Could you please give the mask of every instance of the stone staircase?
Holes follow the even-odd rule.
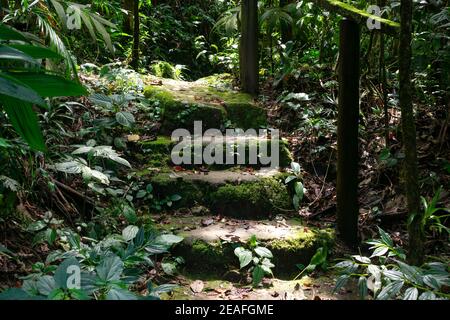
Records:
[[[233,91],[226,76],[213,76],[194,82],[188,82],[150,77],[145,92],[146,98],[158,100],[163,110],[161,134],[156,140],[139,142],[141,148],[147,156],[143,160],[146,164],[138,174],[153,185],[157,196],[164,197],[168,195],[179,194],[182,198],[177,204],[178,208],[186,208],[176,214],[157,217],[158,226],[183,236],[186,240],[177,248],[176,253],[185,259],[188,272],[202,271],[221,279],[229,269],[238,269],[238,260],[234,254],[234,248],[248,241],[253,234],[259,242],[271,250],[274,256],[275,274],[293,275],[297,270],[296,264],[308,264],[318,247],[331,243],[332,231],[305,227],[295,214],[292,203],[292,192],[285,182],[290,173],[285,170],[293,160],[285,141],[267,136],[246,137],[247,147],[238,149],[239,139],[226,137],[218,141],[210,137],[195,137],[185,145],[170,138],[172,131],[181,128],[193,132],[195,121],[202,121],[202,130],[236,127],[244,130],[268,127],[266,112],[250,96]],[[175,146],[182,151],[181,155],[189,151],[193,159],[209,150],[223,150],[223,162],[218,164],[177,164],[172,160]],[[261,160],[271,156],[274,151],[279,152],[279,167],[274,168]],[[254,151],[251,146],[256,147],[259,153],[257,159],[251,159],[250,152]],[[276,142],[276,149],[271,147]]]

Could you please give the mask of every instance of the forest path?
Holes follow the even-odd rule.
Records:
[[[202,121],[201,133],[212,128],[221,133],[227,128],[258,129],[267,127],[267,113],[251,96],[233,90],[230,77],[226,75],[216,75],[193,82],[158,78],[149,75],[144,93],[148,99],[157,101],[162,108],[161,129],[157,138],[138,142],[146,155],[137,173],[143,180],[153,185],[157,198],[169,198],[176,194],[180,196],[175,212],[151,218],[159,228],[184,237],[184,241],[175,249],[174,255],[184,258],[185,264],[182,273],[177,279],[181,289],[166,299],[244,299],[308,299],[322,296],[327,299],[334,297],[327,281],[318,281],[308,278],[312,284],[303,285],[300,281],[291,281],[299,271],[296,265],[308,265],[318,248],[331,246],[333,239],[333,230],[305,227],[293,208],[293,186],[285,181],[293,174],[288,170],[293,159],[286,142],[279,138],[266,136],[250,137],[246,136],[228,137],[218,140],[209,136],[193,136],[182,144],[170,137],[175,129],[184,129],[194,135],[196,121]],[[267,273],[263,281],[263,287],[251,287],[245,278],[239,276],[239,260],[234,253],[238,246],[248,247],[252,237],[256,237],[259,246],[267,248],[271,251],[274,274],[284,280],[272,278]],[[278,168],[272,168],[261,160],[276,154],[279,159]],[[180,164],[173,161],[176,147],[179,157],[189,154],[190,162]],[[224,162],[206,164],[204,155],[208,153]],[[190,286],[202,282],[206,291],[194,292]],[[250,161],[254,146],[257,151],[256,162]],[[237,149],[242,139],[245,147]],[[193,160],[199,157],[202,161],[195,164]],[[225,161],[230,154],[232,162]]]

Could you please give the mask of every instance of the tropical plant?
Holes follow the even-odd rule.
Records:
[[[273,276],[272,267],[273,269],[274,265],[271,261],[273,256],[270,250],[265,247],[259,245],[256,236],[253,235],[249,240],[247,248],[240,246],[234,249],[234,254],[239,258],[240,269],[248,267],[247,272],[251,273],[253,286],[258,286],[261,282],[264,276],[264,275],[268,275]]]
[[[46,151],[45,145],[36,114],[33,109],[33,105],[37,105],[45,109],[47,105],[42,97],[71,96],[85,95],[86,91],[78,82],[67,79],[61,75],[49,72],[43,68],[38,59],[62,59],[59,54],[47,48],[32,44],[23,34],[4,24],[0,24],[0,59],[1,63],[0,74],[0,104],[3,108],[17,133],[34,149],[41,151]]]
[[[176,286],[169,283],[155,288],[152,282],[148,282],[146,295],[141,296],[131,291],[131,287],[140,279],[146,269],[154,267],[153,256],[166,253],[174,245],[180,242],[184,239],[170,234],[157,234],[153,231],[146,231],[142,228],[130,225],[123,230],[121,235],[111,235],[99,242],[90,244],[82,243],[79,235],[72,232],[68,232],[64,241],[67,251],[54,250],[47,258],[46,264],[40,264],[34,268],[35,272],[23,278],[24,282],[21,288],[13,288],[0,293],[0,300],[27,300],[34,299],[67,300],[71,299],[80,300],[135,300],[139,299],[150,300],[159,299],[159,294],[172,291]],[[63,261],[57,265],[53,265],[57,261]]]
[[[357,279],[359,292],[361,299],[365,299],[369,297],[379,300],[399,299],[410,300],[424,300],[449,299],[450,296],[445,289],[450,286],[450,272],[448,263],[432,262],[424,264],[422,267],[411,266],[405,262],[406,257],[403,249],[395,246],[391,237],[383,230],[379,227],[380,239],[372,240],[367,242],[373,251],[371,256],[354,255],[351,258],[338,263],[334,266],[338,271],[340,275],[336,281],[335,291],[338,291],[348,283],[350,279]]]

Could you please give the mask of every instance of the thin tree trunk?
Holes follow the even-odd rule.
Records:
[[[131,34],[133,30],[133,10],[134,0],[123,0],[123,7],[128,13],[124,15],[123,28],[124,32],[128,34]]]
[[[240,76],[242,91],[254,95],[258,94],[259,86],[259,68],[258,45],[258,13],[257,0],[243,0],[241,6],[241,29],[240,52]]]
[[[402,133],[405,156],[404,163],[404,179],[408,208],[411,219],[408,226],[409,236],[409,253],[408,258],[410,263],[417,265],[423,264],[424,256],[424,246],[425,238],[424,231],[422,227],[422,220],[423,216],[420,211],[420,207],[417,158],[415,117],[414,115],[412,97],[413,89],[411,79],[411,65],[412,49],[411,45],[412,37],[412,18],[413,4],[412,0],[401,0],[401,22],[399,60],[399,91],[400,105],[402,116]]]
[[[139,8],[139,0],[134,0],[133,12],[134,20],[133,40],[133,44],[132,57],[131,66],[135,69],[137,69],[139,65],[139,51],[140,33],[140,29]]]
[[[340,239],[350,246],[356,246],[358,243],[358,218],[359,214],[358,195],[358,164],[359,160],[358,141],[359,115],[359,101],[360,97],[359,92],[360,70],[360,28],[357,22],[347,19],[342,19],[340,27],[340,35],[339,54],[340,58],[339,69],[339,99],[338,122],[338,163],[337,186],[337,211],[338,233]]]
[[[389,115],[388,103],[387,88],[387,77],[385,61],[385,44],[384,42],[386,38],[383,33],[379,33],[380,48],[379,65],[379,78],[380,88],[382,96],[382,100],[384,111],[385,133],[385,145],[387,149],[389,146],[389,134],[390,136],[389,123],[390,120]],[[378,2],[379,6],[383,8],[386,4],[386,0],[379,0]]]

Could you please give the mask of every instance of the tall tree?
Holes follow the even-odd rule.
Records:
[[[357,22],[350,19],[343,19],[340,24],[339,65],[339,89],[338,132],[338,165],[337,188],[337,211],[339,238],[349,245],[354,246],[358,244],[358,218],[359,214],[358,193],[358,161],[359,157],[358,144],[359,112],[359,104],[360,96],[359,92],[360,70],[360,28]]]
[[[254,95],[258,94],[259,86],[259,67],[258,44],[258,35],[259,31],[258,26],[258,0],[242,0],[241,7],[241,29],[240,52],[240,76],[242,91]]]
[[[137,69],[139,65],[139,51],[140,33],[140,29],[139,8],[139,0],[134,0],[133,9],[134,28],[133,29],[133,40],[132,59],[131,64],[133,68]]]
[[[403,146],[405,155],[404,164],[404,181],[406,193],[409,214],[410,216],[408,228],[409,232],[409,257],[410,263],[418,265],[422,263],[424,258],[424,247],[425,237],[422,225],[423,216],[420,210],[420,198],[418,179],[417,152],[416,147],[416,134],[415,119],[412,99],[413,87],[411,82],[412,32],[412,24],[413,0],[401,0],[401,26],[399,48],[399,94],[401,113]]]

